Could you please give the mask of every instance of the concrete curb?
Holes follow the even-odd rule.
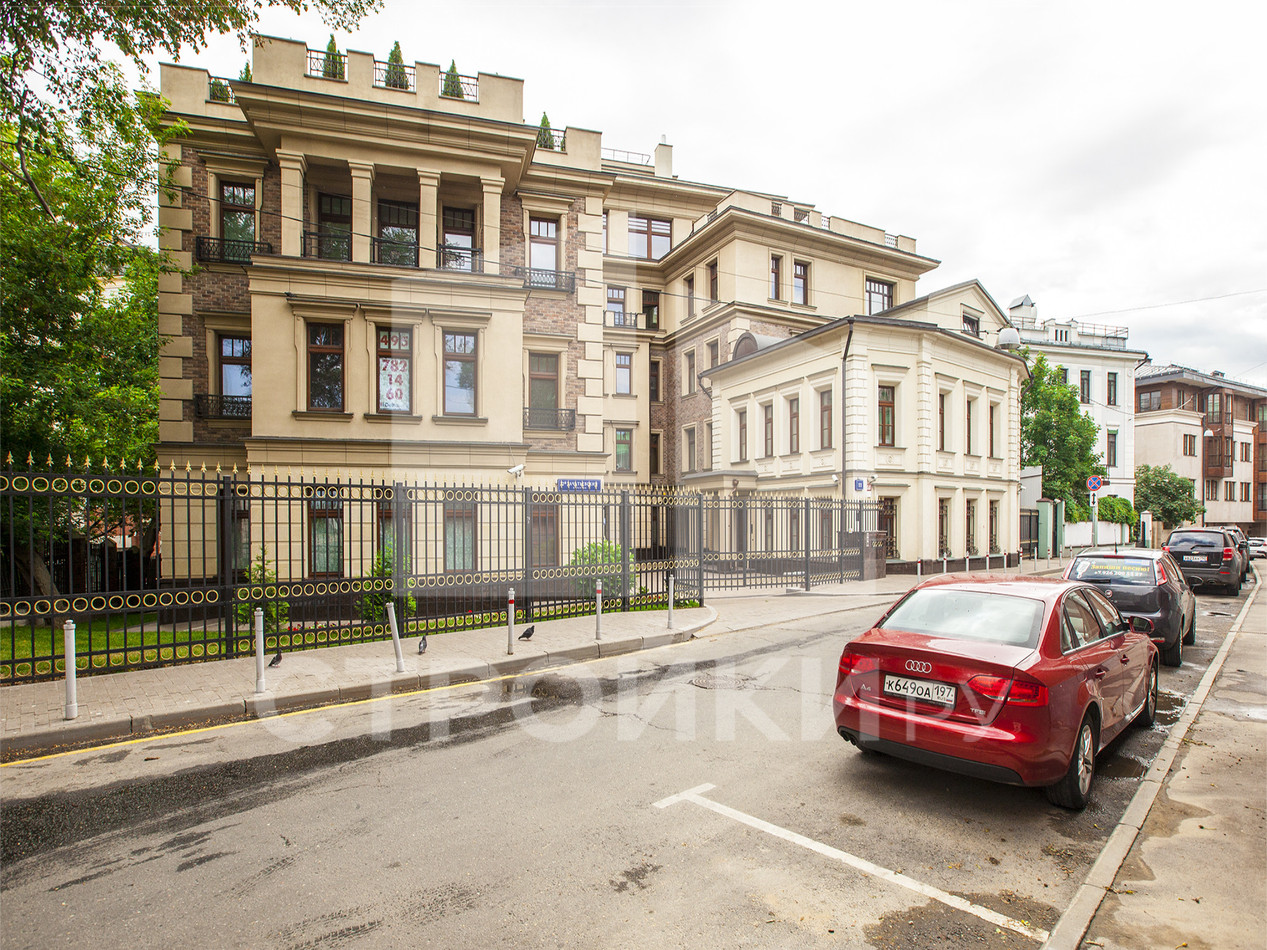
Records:
[[[1166,781],[1174,761],[1191,727],[1199,715],[1250,610],[1262,589],[1262,579],[1255,566],[1255,589],[1246,600],[1183,713],[1172,728],[1123,816],[1067,908],[1043,945],[1043,950],[1077,950],[1104,898],[1141,830]]]

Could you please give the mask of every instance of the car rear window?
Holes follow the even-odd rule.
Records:
[[[1152,560],[1147,558],[1106,557],[1080,557],[1075,560],[1070,575],[1072,579],[1090,582],[1106,582],[1117,584],[1151,586],[1155,584]]]
[[[1176,532],[1170,536],[1167,543],[1172,546],[1176,544],[1189,544],[1201,547],[1224,547],[1224,537],[1222,532],[1210,532]]]
[[[895,630],[960,639],[1008,644],[1033,648],[1037,646],[1044,610],[1043,601],[1019,596],[982,591],[933,587],[914,590],[904,598],[880,624],[880,629]]]

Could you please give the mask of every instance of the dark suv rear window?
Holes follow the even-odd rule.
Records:
[[[1182,532],[1176,532],[1171,535],[1167,543],[1172,546],[1177,544],[1192,545],[1200,547],[1217,547],[1221,548],[1225,546],[1225,537],[1222,532],[1204,531],[1186,531]]]
[[[1154,582],[1153,568],[1151,558],[1101,557],[1080,557],[1075,560],[1069,577],[1073,579],[1089,582],[1106,582],[1117,584],[1153,586]]]

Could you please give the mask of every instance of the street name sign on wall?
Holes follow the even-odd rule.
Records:
[[[854,487],[855,491],[864,491],[864,480],[860,478],[855,479]]]
[[[558,478],[557,483],[557,491],[562,492],[585,493],[593,493],[600,492],[602,488],[602,479],[570,478]]]

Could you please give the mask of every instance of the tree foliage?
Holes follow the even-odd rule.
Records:
[[[287,600],[258,598],[238,601],[234,608],[235,618],[239,626],[254,630],[254,613],[257,608],[263,611],[263,628],[265,633],[279,633],[288,628],[289,616],[289,604]],[[266,556],[265,546],[261,544],[258,556],[251,564],[247,572],[247,582],[255,590],[260,590],[276,583],[277,579],[276,573]]]
[[[1092,475],[1104,475],[1106,471],[1094,449],[1099,429],[1092,418],[1081,410],[1075,390],[1061,380],[1044,355],[1039,354],[1030,365],[1031,378],[1021,392],[1021,435],[1022,465],[1043,467],[1043,493],[1045,497],[1087,504],[1086,479]]]
[[[465,98],[460,76],[456,69],[455,60],[451,60],[451,64],[445,74],[445,78],[441,94],[446,97],[461,99]]]
[[[404,66],[404,61],[399,41],[396,41],[389,55],[385,75],[385,85],[390,88],[403,89],[408,89],[408,81]]]
[[[1138,511],[1150,511],[1154,520],[1169,528],[1193,521],[1206,509],[1196,497],[1194,483],[1172,471],[1169,465],[1156,466],[1142,465],[1136,468],[1135,502]]]
[[[591,576],[579,577],[576,583],[581,595],[591,599],[596,593],[596,581],[601,578],[603,586],[604,600],[622,597],[627,593],[623,586],[622,564],[624,553],[621,545],[606,540],[591,542],[578,548],[574,551],[570,561],[572,567],[590,568],[593,572]]]
[[[374,556],[369,577],[390,583],[377,590],[367,587],[361,598],[360,615],[363,621],[373,624],[381,624],[386,622],[386,606],[393,598],[394,593],[399,596],[398,587],[403,587],[403,582],[398,585],[392,582],[395,569],[395,558],[393,544],[385,543]],[[407,618],[416,613],[416,600],[412,594],[405,593],[403,597],[403,608],[406,615],[397,617],[398,626],[403,633]],[[404,572],[408,573],[407,565]]]
[[[251,62],[248,59],[244,64],[239,74],[238,79],[244,82],[253,82]]]
[[[1133,525],[1138,521],[1138,512],[1127,499],[1117,496],[1107,496],[1100,499],[1097,506],[1098,512],[1097,517],[1100,522]]]
[[[541,148],[550,149],[554,149],[554,144],[551,125],[547,114],[543,111],[536,142],[537,147]]]
[[[323,67],[323,77],[331,79],[345,79],[345,74],[344,60],[340,54],[333,34],[331,33],[325,53]]]

